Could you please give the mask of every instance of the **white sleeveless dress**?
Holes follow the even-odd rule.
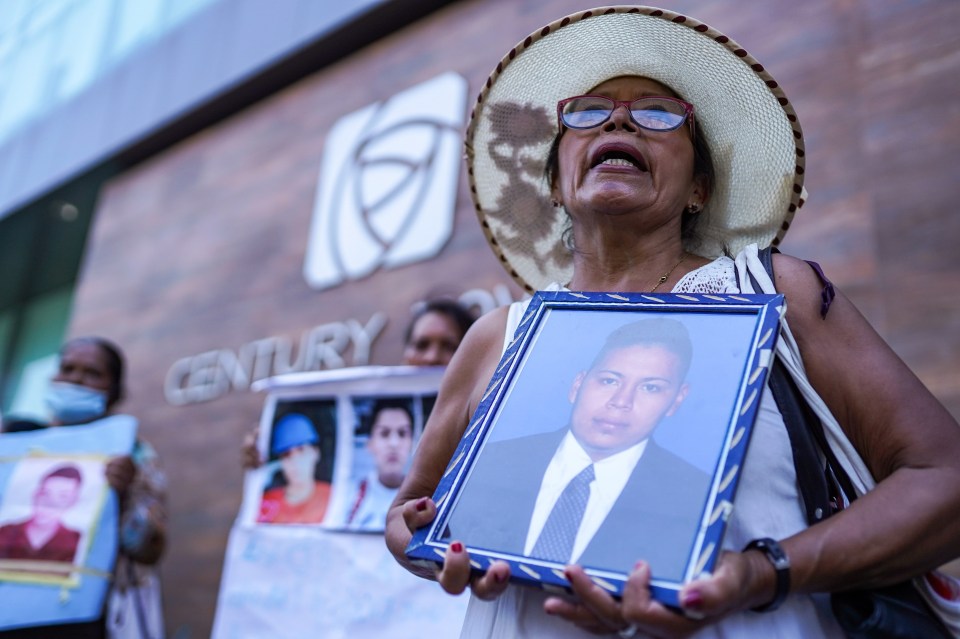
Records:
[[[723,548],[738,551],[753,539],[763,537],[781,539],[791,536],[807,526],[797,485],[790,444],[783,420],[768,388],[764,394],[741,475],[733,511],[724,537]],[[536,588],[512,585],[497,599],[488,603],[471,596],[460,639],[520,639],[535,638],[580,639],[596,636],[560,619],[546,615],[543,611],[544,600],[550,595]],[[790,595],[777,611],[770,613],[745,612],[733,615],[693,635],[694,639],[804,639],[815,637],[843,639],[844,635],[830,611],[828,595]],[[672,292],[705,293],[739,293],[735,276],[733,259],[722,257],[689,273],[677,283]],[[511,305],[505,336],[505,348],[509,343],[528,303],[518,302]],[[551,289],[560,290],[555,284]]]

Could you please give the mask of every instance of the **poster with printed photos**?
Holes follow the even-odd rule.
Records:
[[[254,389],[266,392],[261,416],[259,445],[264,467],[246,474],[241,512],[231,531],[225,556],[212,639],[232,639],[238,636],[298,637],[411,636],[447,636],[462,626],[467,599],[451,597],[431,583],[406,571],[389,552],[383,540],[384,517],[398,485],[406,472],[436,399],[443,371],[442,367],[363,367],[288,375],[265,380]],[[282,489],[288,472],[293,479],[288,485],[307,486],[300,494],[314,495],[319,506]],[[299,521],[281,521],[299,507]],[[294,498],[288,506],[276,502],[289,495]]]
[[[244,524],[318,526],[328,530],[362,533],[383,533],[388,509],[408,469],[415,448],[434,403],[443,369],[402,366],[394,367],[365,367],[282,376],[263,384],[268,393],[261,417],[258,447],[265,464],[247,475],[240,519]]]

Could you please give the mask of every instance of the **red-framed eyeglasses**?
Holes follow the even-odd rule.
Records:
[[[585,95],[567,98],[557,103],[558,121],[561,127],[567,127],[573,129],[590,129],[601,125],[609,119],[618,107],[626,106],[632,122],[643,129],[664,132],[675,130],[688,121],[691,135],[694,135],[694,105],[676,98],[661,96],[646,96],[630,101],[615,100],[605,96]]]

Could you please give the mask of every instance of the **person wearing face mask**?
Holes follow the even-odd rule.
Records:
[[[114,638],[124,631],[130,636],[163,636],[159,583],[156,568],[166,545],[166,479],[157,454],[149,443],[138,438],[131,455],[112,458],[105,466],[106,480],[118,496],[120,505],[119,549],[112,587],[102,617],[96,621],[41,627],[28,627],[0,633],[2,639],[43,637]],[[115,413],[116,407],[124,397],[124,358],[119,348],[104,338],[90,336],[71,339],[61,347],[58,369],[50,383],[45,398],[52,417],[48,428],[83,426]],[[118,607],[134,604],[141,614],[124,614]],[[144,597],[136,601],[121,596],[129,593]],[[132,631],[124,623],[139,626]]]

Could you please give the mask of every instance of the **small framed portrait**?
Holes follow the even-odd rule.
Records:
[[[21,459],[13,470],[0,501],[0,580],[68,585],[71,581],[73,568],[82,565],[101,511],[107,488],[103,460],[72,456],[60,457],[28,456]]]
[[[326,517],[331,499],[331,488],[337,444],[337,398],[307,397],[303,398],[278,399],[272,408],[270,428],[266,434],[266,482],[263,487],[256,522],[266,524],[321,524]]]
[[[618,597],[633,566],[641,558],[651,564],[653,597],[674,607],[682,584],[713,570],[777,338],[783,299],[780,295],[676,295],[537,292],[533,298],[434,495],[439,512],[432,524],[415,532],[406,554],[416,562],[439,565],[450,542],[465,544],[475,570],[482,573],[494,559],[508,561],[515,581],[549,589],[570,590],[562,568],[580,563],[596,583]]]

